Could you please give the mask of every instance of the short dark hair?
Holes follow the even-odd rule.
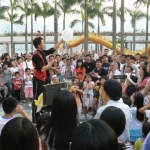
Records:
[[[6,150],[25,150],[39,150],[39,141],[37,133],[35,128],[32,122],[28,119],[21,117],[17,117],[13,119],[12,119],[8,122],[7,122],[2,130],[1,135],[1,149]]]
[[[129,96],[123,95],[122,97],[124,104],[128,105],[130,107],[132,102]]]
[[[91,57],[91,55],[89,54],[87,54],[86,57]]]
[[[34,47],[37,48],[39,44],[40,46],[41,42],[43,39],[42,37],[38,37],[34,39],[33,42]]]
[[[20,73],[19,72],[15,72],[15,77],[18,73],[20,76]]]
[[[101,59],[98,59],[97,58],[96,63],[98,62],[102,63]]]
[[[114,132],[110,126],[108,125],[103,121],[99,119],[94,119],[87,122],[82,123],[76,130],[73,137],[72,141],[71,150],[117,150],[118,145],[117,138]]]
[[[16,60],[18,61],[18,60],[22,58],[18,56],[17,56]]]
[[[129,57],[131,60],[131,55],[126,55],[126,59],[127,58]]]
[[[128,69],[129,67],[132,72],[133,70],[133,68],[131,66],[127,66]]]
[[[31,70],[30,68],[26,68],[25,71],[26,72],[28,70],[32,71]]]
[[[105,57],[109,58],[108,57],[107,55],[103,55],[103,59]]]
[[[140,53],[136,53],[135,57],[137,55],[141,56],[141,54]]]
[[[143,132],[145,139],[146,137],[150,131],[150,122],[145,122],[143,126],[142,131]]]
[[[13,112],[13,111],[17,106],[17,100],[14,98],[12,97],[8,97],[4,99],[2,103],[2,107],[4,112],[8,114]]]
[[[121,85],[118,81],[111,79],[107,80],[104,84],[104,90],[107,94],[111,100],[118,101],[122,95],[122,89]]]
[[[112,106],[108,107],[107,107],[102,113],[100,117],[100,119],[104,121],[113,129],[116,134],[117,137],[119,137],[123,132],[125,128],[126,120],[124,112],[119,108]]]
[[[110,51],[106,48],[104,50]]]

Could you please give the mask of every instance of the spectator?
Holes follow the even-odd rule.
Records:
[[[2,72],[0,72],[0,98],[2,98],[1,91],[4,90],[4,97],[6,97],[8,93],[8,87],[6,86],[7,82],[5,78],[4,77],[4,73]]]
[[[90,121],[82,123],[77,129],[74,134],[71,146],[71,150],[117,150],[118,146],[117,142],[117,138],[113,130],[104,122],[100,120],[90,120]]]
[[[107,55],[103,55],[103,59],[102,57],[103,61],[102,67],[106,70],[107,74],[110,66],[110,63],[108,61],[108,56]]]
[[[39,150],[39,142],[37,132],[34,126],[28,119],[20,117],[16,117],[18,118],[15,118],[6,123],[6,124],[3,129],[1,133],[1,140],[0,138],[1,148],[3,150],[35,150]]]
[[[104,84],[104,88],[105,100],[107,103],[106,105],[99,108],[95,117],[93,118],[98,119],[99,119],[101,115],[105,108],[109,107],[110,106],[114,106],[123,110],[124,113],[126,118],[126,122],[125,129],[121,135],[120,137],[119,135],[119,140],[120,140],[124,143],[130,141],[129,130],[130,130],[131,120],[132,122],[131,118],[132,118],[131,114],[130,109],[126,104],[119,102],[120,98],[122,95],[122,88],[119,82],[118,82],[114,80],[107,80]]]

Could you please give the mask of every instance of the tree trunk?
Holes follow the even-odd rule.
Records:
[[[44,18],[44,41],[46,45],[46,18]]]
[[[54,19],[54,41],[56,45],[58,42],[58,20],[57,7],[57,0],[55,0],[55,6]]]
[[[27,55],[28,53],[28,43],[27,38],[28,40],[28,35],[27,22],[27,17],[26,15],[26,19],[25,32],[25,51]]]
[[[13,18],[10,18],[11,22],[11,56],[13,59],[14,52],[13,39]],[[11,7],[11,15],[13,15],[13,9]]]
[[[87,0],[85,0],[85,26],[84,31],[85,29],[85,33],[84,37],[85,35],[84,42],[84,51],[85,55],[88,54],[88,20],[87,7]]]
[[[31,52],[33,52],[33,43],[32,45],[33,39],[33,14],[31,14]],[[31,8],[33,11],[33,6],[31,4]]]
[[[133,36],[133,51],[135,51],[135,29],[134,27]]]
[[[63,31],[65,28],[65,14],[66,16],[65,12],[64,12],[63,25]]]
[[[113,54],[116,54],[116,0],[114,0],[113,5]]]
[[[84,31],[84,20],[82,18],[82,34],[85,34],[83,33]],[[84,46],[82,43],[82,48],[83,50]]]
[[[124,54],[124,0],[121,0],[121,54]]]
[[[147,0],[147,11],[146,24],[146,37],[145,50],[145,55],[148,56],[148,33],[149,19],[149,6],[148,2],[150,1]]]
[[[98,35],[100,35],[100,19],[98,14]],[[97,44],[97,52],[99,52],[99,44]]]

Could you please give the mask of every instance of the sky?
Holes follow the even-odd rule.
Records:
[[[106,16],[105,18],[106,22],[106,26],[102,26],[101,24],[100,29],[102,31],[112,31],[112,19]],[[46,23],[46,30],[49,31],[54,31],[54,16],[47,18]],[[4,33],[4,31],[9,32],[10,32],[10,24],[8,21],[7,23],[4,21],[0,21],[0,34]],[[38,18],[37,21],[34,21],[34,29],[35,33],[37,30],[43,31],[43,20],[42,18]],[[66,15],[66,28],[68,28],[71,21],[72,21],[75,19],[81,19],[81,16],[76,14],[77,15],[73,14],[74,15]],[[133,31],[132,27],[130,23],[131,18],[129,15],[125,15],[126,22],[125,23],[125,32],[131,32]],[[141,21],[138,21],[136,29],[137,28],[139,31],[144,30],[145,30],[146,24],[146,19],[142,19]],[[125,7],[130,8],[128,9],[134,10],[134,8],[133,3],[134,5],[135,0],[125,0]],[[63,17],[61,16],[58,21],[59,26],[58,28],[59,32],[62,32],[63,30]],[[24,25],[22,26],[18,25],[14,25],[14,31],[20,32],[24,32]],[[81,31],[82,29],[81,24],[79,23],[72,29],[76,31]],[[117,22],[117,32],[120,32],[120,20],[118,17]],[[94,23],[96,27],[95,28],[94,30],[97,31],[97,18],[96,18],[92,20],[89,20]],[[104,4],[104,8],[106,6],[112,6],[112,2],[108,2]],[[119,8],[121,4],[121,0],[116,0],[117,2],[117,8]],[[144,6],[140,6],[140,9],[144,12],[146,12],[146,7]],[[3,5],[8,5],[9,1],[10,0],[3,0]],[[28,18],[28,30],[32,29],[31,28],[30,23],[30,18]],[[78,6],[74,6],[79,10],[80,10],[80,7]],[[49,0],[49,2],[52,2],[52,0]],[[92,31],[92,29],[88,29],[91,31]],[[21,11],[20,14],[21,16]],[[46,0],[42,0],[44,1]]]

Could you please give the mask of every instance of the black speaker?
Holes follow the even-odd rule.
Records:
[[[46,106],[51,105],[52,105],[53,100],[54,96],[58,91],[63,90],[67,90],[67,84],[65,83],[57,83],[59,84],[54,84],[44,85],[43,88],[43,99],[44,105],[48,105]]]

